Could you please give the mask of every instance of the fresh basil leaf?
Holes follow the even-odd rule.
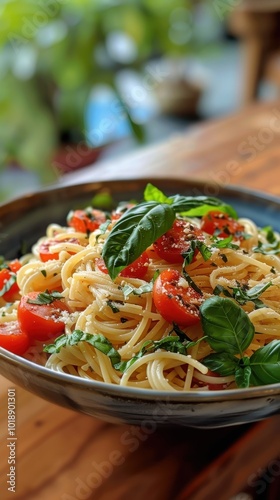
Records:
[[[159,204],[156,202],[145,202],[129,209],[123,215],[116,223],[113,227],[104,245],[102,255],[110,276],[113,281],[121,271],[139,257],[145,249],[172,227],[175,218],[175,214],[171,205],[165,204]]]
[[[196,217],[204,215],[215,208],[215,210],[218,210],[228,214],[233,218],[236,219],[238,218],[237,214],[234,208],[229,205],[224,203],[219,199],[214,197],[198,196],[188,196],[176,195],[169,198],[172,202],[172,206],[176,212],[192,217],[196,216]]]
[[[109,357],[111,361],[113,367],[120,362],[121,358],[118,352],[107,338],[101,334],[92,334],[84,332],[80,330],[74,330],[73,334],[64,334],[57,338],[53,344],[50,344],[44,347],[44,351],[50,353],[58,353],[61,349],[63,347],[76,345],[81,342],[86,342],[88,343]]]
[[[144,191],[144,200],[147,201],[156,201],[159,203],[163,203],[172,204],[172,200],[169,198],[160,190],[155,186],[150,183],[148,183]]]
[[[274,340],[265,346],[258,349],[250,358],[250,364],[252,371],[251,381],[252,385],[263,385],[267,384],[280,383],[280,340]]]
[[[16,274],[14,273],[12,274],[11,274],[10,278],[6,281],[4,285],[0,291],[0,297],[1,297],[7,292],[8,292],[16,281]]]
[[[231,354],[226,352],[221,352],[217,353],[213,353],[204,358],[202,361],[203,364],[212,371],[217,373],[222,376],[226,376],[233,375],[238,367],[239,359]]]
[[[215,296],[206,300],[200,307],[201,318],[203,331],[207,337],[207,341],[214,351],[219,352],[226,352],[232,354],[238,354],[242,355],[253,339],[255,330],[253,325],[248,316],[243,309],[234,303],[231,299]]]
[[[45,292],[43,292],[39,293],[36,299],[27,299],[27,302],[31,304],[42,305],[50,304],[56,300],[64,298],[62,294],[56,291],[54,291],[50,293],[47,291]]]
[[[247,388],[250,386],[251,376],[252,371],[249,363],[244,363],[245,358],[243,358],[239,364],[235,372],[235,379],[236,383],[239,388]]]

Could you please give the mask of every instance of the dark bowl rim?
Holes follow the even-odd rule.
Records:
[[[266,385],[241,389],[231,389],[220,391],[188,391],[184,392],[162,391],[122,386],[80,378],[69,374],[54,371],[12,353],[0,347],[0,357],[19,369],[19,365],[33,374],[49,378],[52,382],[69,383],[77,388],[92,389],[92,391],[105,392],[120,398],[125,397],[132,399],[142,399],[149,400],[157,398],[161,400],[168,400],[179,403],[187,403],[191,402],[202,403],[258,398],[280,394],[280,383]],[[123,180],[116,179],[55,186],[49,186],[12,199],[0,205],[0,217],[2,211],[11,210],[24,199],[36,206],[44,200],[50,197],[56,197],[62,192],[68,192],[74,196],[78,192],[89,192],[114,185],[118,185],[125,188],[126,185],[145,185],[149,182],[155,184],[176,185],[187,188],[201,188],[217,189],[217,184],[202,180],[184,179],[164,177],[160,178],[147,178],[127,179]],[[255,200],[260,203],[271,203],[276,205],[280,208],[280,197],[257,190],[237,185],[219,186],[219,195],[212,196],[234,196],[244,199]]]

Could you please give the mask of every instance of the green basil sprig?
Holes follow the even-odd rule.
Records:
[[[11,274],[10,278],[6,281],[4,285],[0,291],[0,297],[2,297],[6,292],[10,290],[14,283],[16,282],[17,278],[15,273],[11,273]]]
[[[36,299],[32,299],[28,298],[27,302],[31,304],[42,305],[46,305],[50,304],[56,300],[62,299],[64,298],[62,294],[60,292],[56,291],[49,292],[47,289],[45,292],[40,292],[37,297]]]
[[[55,339],[55,343],[44,346],[44,351],[50,354],[60,352],[61,348],[63,347],[76,345],[81,342],[86,342],[88,343],[109,357],[113,366],[114,366],[121,361],[120,355],[107,338],[101,334],[92,334],[84,332],[80,330],[75,330],[70,334],[64,334]]]
[[[59,353],[62,347],[71,346],[76,345],[81,342],[86,342],[88,343],[109,357],[112,365],[117,370],[123,372],[135,363],[136,360],[149,353],[154,352],[159,349],[163,349],[167,351],[180,353],[186,355],[188,348],[192,347],[202,340],[202,338],[196,341],[190,341],[186,336],[183,342],[179,335],[169,335],[160,340],[156,341],[149,340],[144,342],[139,352],[130,359],[128,360],[122,361],[119,353],[107,338],[101,334],[92,334],[84,332],[80,330],[74,330],[74,332],[70,334],[64,334],[60,336],[51,344],[45,346],[44,351],[50,354]]]
[[[104,245],[102,255],[110,276],[113,281],[121,271],[135,260],[155,241],[171,228],[175,219],[177,214],[181,214],[191,216],[202,216],[214,207],[219,210],[229,213],[231,216],[236,217],[236,213],[233,208],[225,204],[220,200],[216,198],[203,196],[184,196],[178,195],[171,197],[167,197],[159,189],[149,183],[144,192],[145,201],[127,210],[123,215],[116,223],[112,229]]]
[[[226,288],[218,284],[213,291],[214,295],[220,295],[222,292],[225,296],[234,298],[240,305],[244,305],[248,302],[252,302],[257,310],[266,306],[260,298],[259,298],[265,290],[267,290],[272,284],[272,282],[268,282],[264,284],[263,283],[256,285],[249,290],[245,285],[241,285],[236,287],[230,287],[230,290],[232,290],[232,293]]]
[[[245,311],[230,299],[216,296],[206,300],[200,307],[202,326],[206,340],[215,352],[204,358],[202,362],[211,370],[218,373],[222,376],[234,375],[237,386],[241,388],[249,387],[249,385],[263,385],[280,382],[280,340],[275,340],[263,347],[258,349],[251,357],[244,356],[244,352],[249,346],[255,334],[255,328]]]

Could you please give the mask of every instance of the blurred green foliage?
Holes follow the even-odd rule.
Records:
[[[62,136],[66,134],[69,141],[80,141],[83,137],[85,108],[92,86],[98,83],[107,83],[114,86],[115,76],[119,68],[128,67],[139,68],[148,58],[165,54],[173,55],[186,54],[190,43],[186,34],[194,1],[188,0],[28,0],[2,0],[0,6],[0,169],[13,162],[39,174],[44,182],[50,180],[54,174],[50,167],[54,152],[59,145]],[[114,36],[121,34],[130,49],[126,56],[118,59],[114,51]],[[140,133],[137,124],[132,124],[135,134]]]

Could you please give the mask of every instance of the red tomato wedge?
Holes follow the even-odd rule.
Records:
[[[18,292],[19,288],[16,281],[16,275],[17,271],[21,268],[21,264],[17,259],[10,262],[7,268],[2,269],[0,272],[0,296],[2,296],[6,302],[13,302],[17,297]],[[4,292],[5,287],[8,289]]]
[[[19,325],[18,321],[9,321],[11,322],[1,323],[0,326],[0,346],[15,354],[19,355],[23,355],[29,347],[30,343],[29,337],[26,333],[22,331]]]
[[[78,210],[72,211],[68,214],[67,219],[68,226],[72,227],[78,232],[82,232],[84,233],[91,232],[97,229],[102,223],[106,222],[107,218],[105,212],[100,210],[89,207],[83,210]]]
[[[211,211],[202,217],[201,222],[201,230],[209,234],[217,236],[221,238],[226,238],[231,235],[238,239],[243,239],[244,226],[234,219],[227,214],[219,211]]]
[[[39,298],[40,292],[30,292],[30,293],[22,297],[18,307],[18,319],[20,327],[30,338],[43,341],[54,337],[64,332],[65,324],[62,318],[62,313],[66,311],[70,312],[68,307],[62,300],[56,299],[49,304],[31,303],[34,302],[40,302]]]
[[[149,255],[144,251],[139,258],[138,258],[132,263],[125,268],[120,272],[120,276],[129,278],[133,278],[144,279],[147,273],[148,269]],[[100,271],[108,275],[108,270],[103,259],[99,258],[100,259],[96,259],[96,265]]]
[[[200,322],[199,311],[199,306],[202,301],[201,295],[189,286],[185,287],[180,284],[180,280],[183,279],[177,270],[168,269],[162,272],[155,281],[153,289],[153,300],[156,308],[163,318],[170,323],[176,323],[182,326],[190,326]]]
[[[190,241],[196,239],[204,242],[205,237],[202,231],[191,223],[182,219],[176,219],[173,224],[172,228],[169,230],[153,243],[154,249],[159,257],[170,263],[183,263],[184,258],[182,257],[182,253],[186,251],[190,248]]]
[[[60,243],[65,242],[77,244],[79,244],[79,242],[77,238],[70,238],[66,239],[60,240],[51,239],[43,241],[39,246],[39,250],[38,248],[40,259],[42,262],[46,262],[50,260],[58,260],[59,258],[59,253],[57,252],[52,252],[51,249],[52,246]],[[73,254],[73,251],[68,253]]]

